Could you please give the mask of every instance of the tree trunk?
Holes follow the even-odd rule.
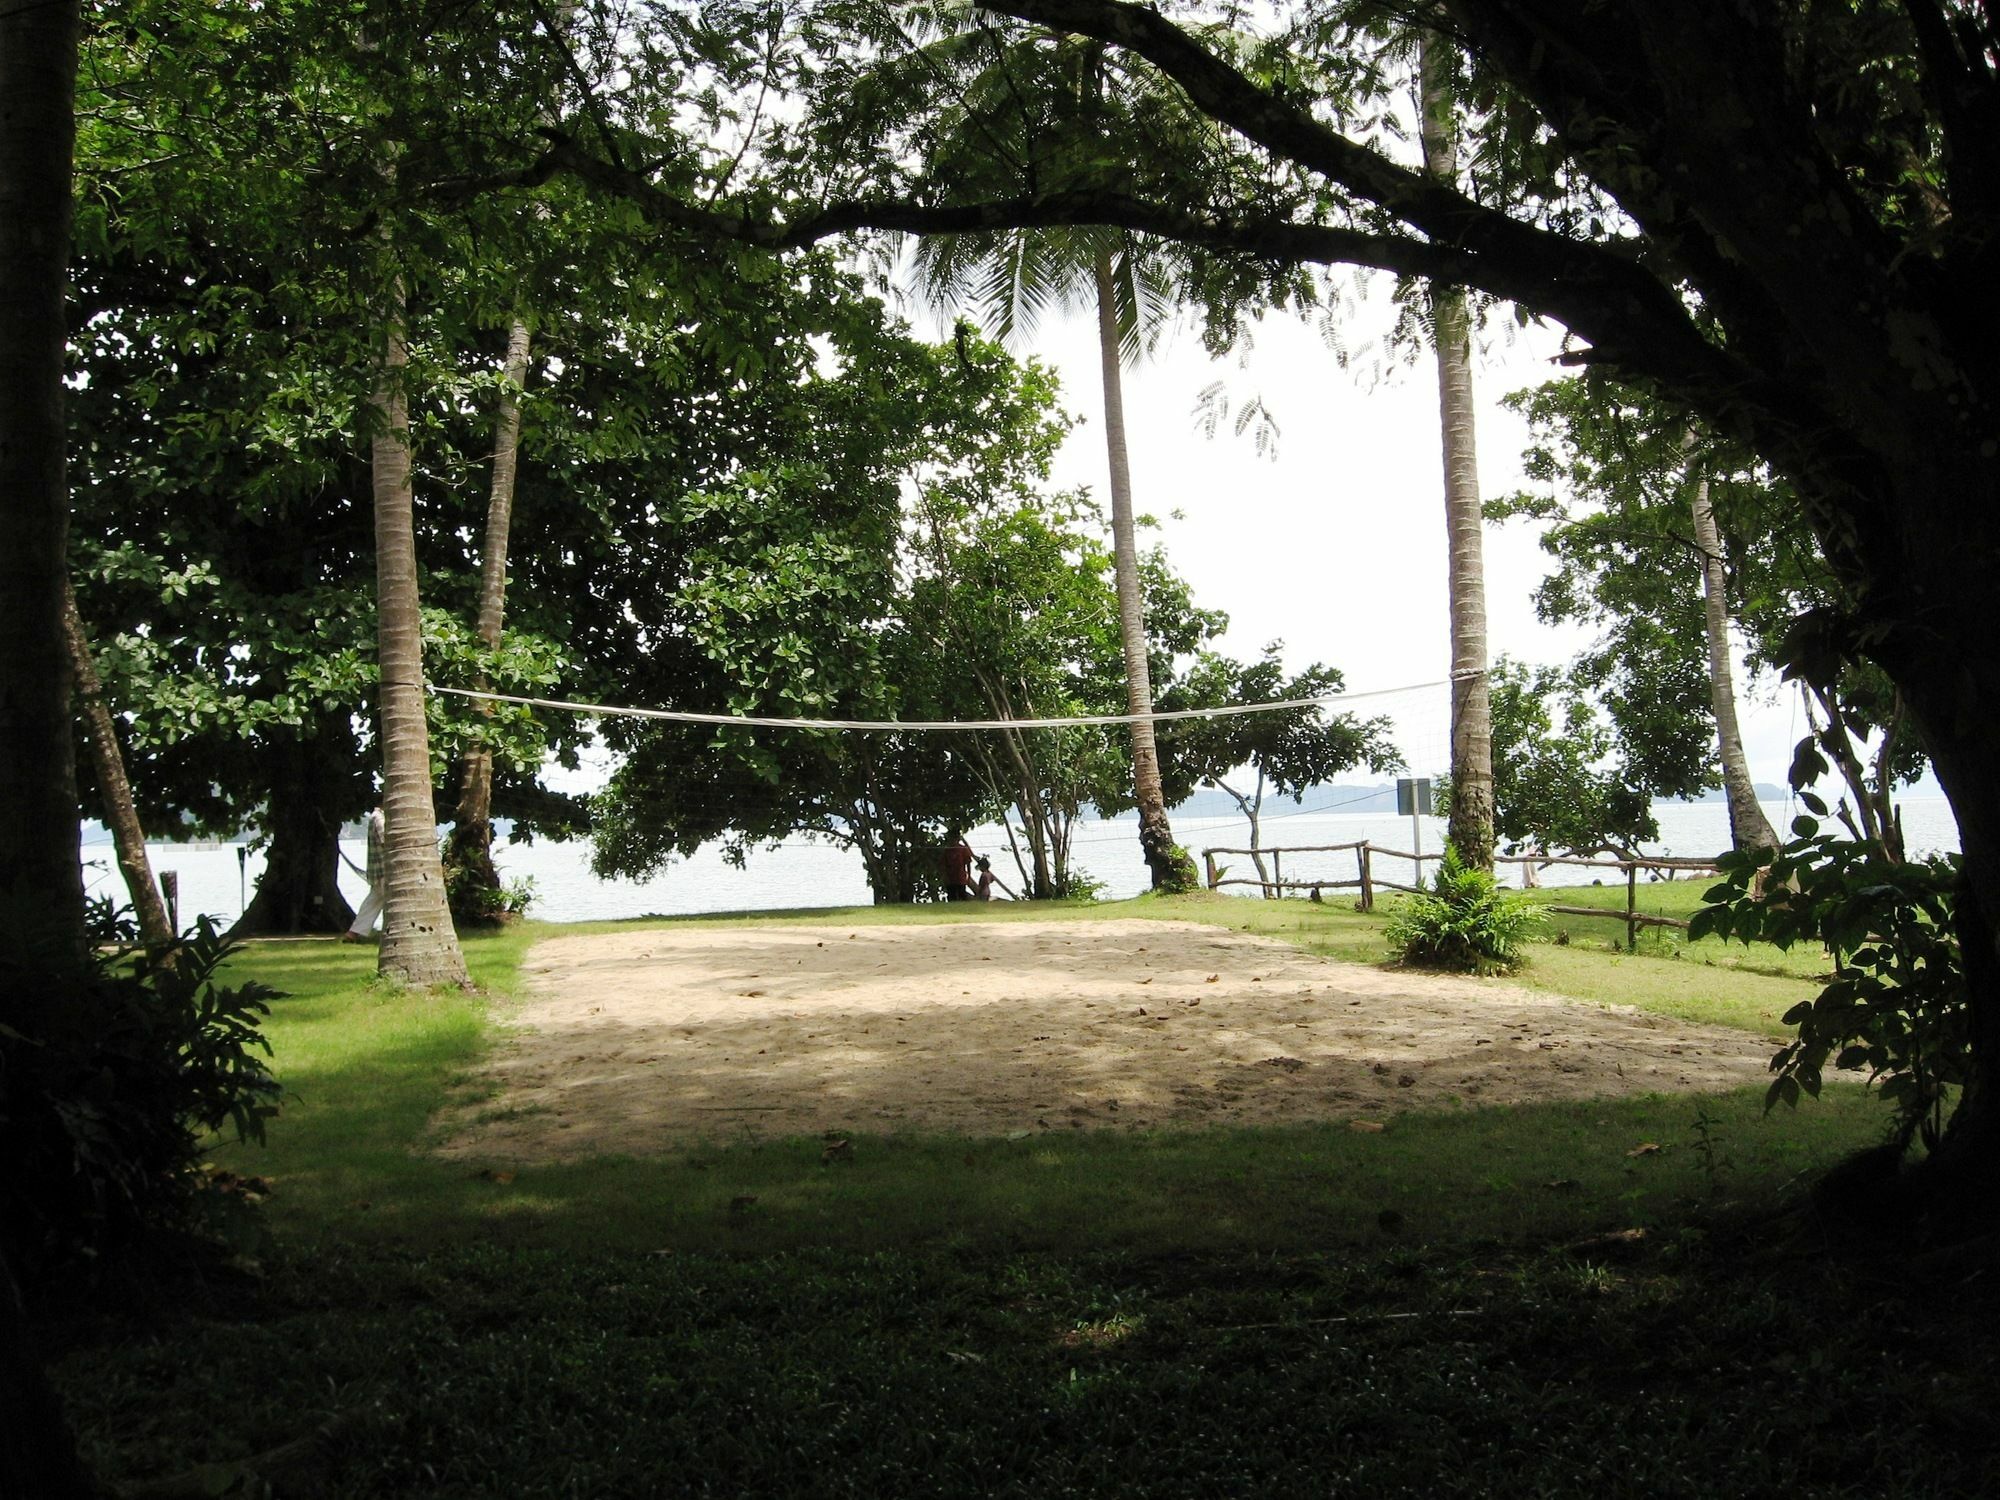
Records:
[[[1110,484],[1116,591],[1127,686],[1127,713],[1146,716],[1153,712],[1142,586],[1138,570],[1129,467],[1122,402],[1121,350],[1116,318],[1112,259],[1108,253],[1100,253],[1094,266]],[[1186,889],[1192,882],[1181,871],[1163,798],[1154,727],[1150,719],[1138,719],[1130,725],[1135,795],[1140,821],[1140,839],[1154,889]]]
[[[18,951],[31,939],[44,941],[59,965],[82,961],[86,939],[74,768],[70,665],[64,630],[68,524],[63,397],[65,314],[79,14],[75,0],[0,6],[0,538],[0,793],[0,906],[23,930],[5,934]],[[61,1500],[100,1493],[76,1455],[60,1405],[27,1338],[26,1315],[4,1249],[0,1252],[0,1494]],[[0,995],[0,1020],[54,987],[36,984],[37,996]]]
[[[1696,479],[1691,502],[1694,536],[1701,559],[1712,708],[1717,726],[1720,765],[1730,819],[1732,846],[1738,850],[1775,847],[1781,841],[1759,805],[1746,758],[1736,712],[1730,642],[1724,559],[1711,505],[1708,480],[1704,474]]]
[[[530,331],[518,316],[511,325],[502,389],[495,419],[495,445],[482,557],[482,579],[477,635],[489,653],[499,648],[504,614],[507,564],[521,420],[519,393],[524,389],[529,365]],[[500,879],[491,857],[491,809],[493,761],[490,749],[482,742],[465,754],[460,765],[461,792],[446,857],[457,872],[452,913],[459,922],[490,920],[490,908],[467,896],[476,891],[499,893]],[[483,720],[491,717],[492,705],[479,700],[476,707]],[[488,681],[482,673],[473,684],[480,691],[488,690]]]
[[[64,583],[64,626],[67,650],[76,686],[78,703],[121,873],[133,906],[142,941],[151,948],[165,948],[176,940],[149,862],[143,829],[135,806],[123,756],[92,656],[90,643],[76,603],[73,587]]]
[[[1022,816],[1023,831],[1029,842],[1032,867],[1031,888],[1038,899],[1052,899],[1056,894],[1055,878],[1049,849],[1054,837],[1052,816],[1024,748],[1020,732],[1001,731],[1015,774],[1015,803]]]
[[[1263,798],[1265,777],[1263,771],[1258,770],[1255,795],[1241,803],[1249,825],[1249,840],[1260,881],[1266,880],[1266,871],[1261,842],[1261,806]],[[1282,897],[1281,889],[1277,894]]]
[[[1907,1176],[1890,1182],[1883,1194],[1862,1193],[1842,1204],[1846,1184],[1837,1174],[1829,1180],[1833,1203],[1908,1241],[1927,1228],[1931,1236],[1948,1239],[2000,1231],[2000,918],[2000,836],[2000,762],[1991,733],[1968,725],[1931,727],[1923,718],[1922,707],[1934,707],[1928,693],[1911,693],[1912,707],[1933,753],[1933,765],[1959,821],[1963,879],[1956,917],[1970,1016],[1971,1062],[1968,1081],[1938,1147]],[[1954,685],[1947,696],[1957,698],[1964,685]],[[2000,691],[1999,681],[1985,690]]]
[[[1993,732],[1991,705],[2000,699],[2000,665],[1978,645],[1990,631],[1991,560],[2000,552],[2000,479],[1991,460],[1968,445],[1949,446],[1942,425],[1907,467],[1888,476],[1884,489],[1900,531],[1896,555],[1870,554],[1868,561],[1917,579],[1918,586],[1883,600],[1871,655],[1897,685],[1911,730],[1920,736],[1957,820],[1962,862],[1956,917],[1968,1002],[1971,1060],[1967,1083],[1938,1148],[1906,1176],[1883,1183],[1884,1192],[1857,1192],[1846,1206],[1868,1216],[1878,1227],[1912,1242],[1924,1233],[1947,1238],[2000,1229],[2000,737]],[[1858,1184],[1837,1174],[1828,1187],[1836,1202]]]
[[[0,817],[0,904],[28,929],[81,956],[85,940],[69,659],[62,628],[68,520],[63,399],[66,294],[79,16],[75,0],[0,6],[0,539]]]
[[[1837,688],[1824,687],[1808,681],[1801,684],[1802,700],[1814,739],[1842,778],[1853,800],[1851,807],[1845,798],[1838,803],[1837,815],[1855,840],[1873,843],[1891,862],[1902,863],[1905,857],[1900,820],[1893,798],[1893,751],[1901,730],[1902,711],[1898,708],[1882,731],[1871,772],[1856,749],[1856,734],[1840,702]]]
[[[229,934],[234,938],[263,935],[339,934],[350,924],[354,912],[338,887],[341,815],[353,807],[356,754],[346,714],[324,714],[302,726],[294,737],[274,742],[263,752],[271,764],[272,779],[263,828],[269,839],[265,868],[252,900]]]
[[[1477,469],[1469,316],[1462,288],[1431,286],[1439,381],[1448,554],[1452,673],[1451,793],[1447,836],[1466,865],[1492,869],[1494,803],[1483,565],[1483,519]],[[1426,171],[1443,182],[1456,182],[1457,152],[1452,125],[1447,57],[1443,43],[1427,32],[1422,39],[1423,110],[1421,132]]]
[[[422,634],[414,532],[412,466],[404,376],[408,355],[399,282],[385,326],[385,347],[371,404],[374,426],[371,455],[377,562],[378,652],[387,876],[378,973],[410,985],[468,984],[467,972],[447,906],[437,841],[421,658]]]

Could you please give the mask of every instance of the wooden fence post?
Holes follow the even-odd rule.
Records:
[[[164,870],[159,873],[158,879],[167,913],[168,926],[171,932],[178,935],[180,928],[178,908],[179,891],[177,871]]]
[[[1637,862],[1627,864],[1627,879],[1628,895],[1627,908],[1628,952],[1636,952],[1636,940],[1637,924],[1635,918],[1636,914]]]
[[[1214,850],[1204,850],[1203,855],[1206,871],[1208,890],[1213,891],[1218,887],[1219,879]]]
[[[1374,902],[1372,880],[1371,852],[1369,841],[1363,840],[1358,845],[1357,850],[1358,876],[1360,884],[1360,910],[1364,912],[1372,912]]]
[[[1273,889],[1276,899],[1283,900],[1282,873],[1282,854],[1274,850],[1272,867]]]

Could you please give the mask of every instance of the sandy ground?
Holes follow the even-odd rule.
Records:
[[[992,1136],[1047,1130],[1384,1119],[1399,1110],[1721,1089],[1766,1078],[1770,1043],[1744,1033],[1533,993],[1515,986],[1334,963],[1266,938],[1195,924],[1128,920],[849,927],[688,928],[549,939],[527,955],[527,990],[487,1071],[495,1094],[444,1119],[449,1156],[514,1162],[659,1152],[703,1138],[916,1130]]]

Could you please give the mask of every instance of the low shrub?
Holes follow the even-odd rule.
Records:
[[[1961,859],[1956,853],[1907,862],[1889,857],[1878,843],[1822,835],[1817,818],[1803,815],[1793,822],[1794,839],[1780,848],[1733,851],[1718,861],[1725,879],[1705,893],[1709,904],[1691,918],[1690,936],[1824,946],[1833,959],[1834,975],[1816,998],[1795,1005],[1782,1018],[1798,1035],[1774,1056],[1766,1107],[1820,1093],[1824,1067],[1865,1072],[1897,1112],[1897,1135],[1905,1145],[1918,1134],[1932,1147],[1942,1135],[1947,1103],[1967,1075],[1971,1058],[1970,1011],[1955,923]],[[1823,817],[1826,805],[1814,793],[1801,792],[1801,802]]]
[[[1523,944],[1541,928],[1542,916],[1515,896],[1501,890],[1491,872],[1466,865],[1449,845],[1430,889],[1409,897],[1389,920],[1385,933],[1400,962],[1413,966],[1485,974],[1511,971],[1524,961]]]
[[[10,996],[0,1027],[0,1130],[9,1145],[0,1160],[0,1251],[25,1271],[96,1253],[147,1228],[177,1223],[195,1197],[204,1140],[225,1127],[241,1139],[260,1139],[281,1090],[259,1053],[270,1053],[258,1026],[276,992],[254,982],[222,988],[212,975],[234,949],[205,918],[172,952],[152,955],[121,948],[76,958],[13,922],[0,951],[0,995]]]
[[[444,848],[442,864],[448,908],[458,927],[495,927],[520,918],[535,898],[534,882],[529,876],[512,882],[502,882],[488,852],[477,845],[462,846],[448,839]]]

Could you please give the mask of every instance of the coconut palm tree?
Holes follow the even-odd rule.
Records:
[[[422,663],[422,634],[414,528],[414,495],[406,378],[408,350],[401,280],[394,277],[383,332],[383,344],[371,400],[371,468],[376,544],[380,732],[383,748],[383,808],[386,826],[387,885],[378,973],[412,985],[467,984],[468,976],[447,905],[444,877],[437,846]]]
[[[1153,701],[1145,623],[1145,597],[1139,569],[1132,487],[1124,413],[1123,372],[1127,347],[1144,344],[1144,329],[1158,324],[1143,265],[1144,248],[1113,232],[1051,231],[1010,236],[985,251],[996,274],[1004,274],[1018,295],[1001,309],[1002,334],[1022,326],[1018,292],[1033,281],[1063,299],[1087,290],[1096,319],[1109,485],[1115,584],[1125,673],[1135,799],[1140,817],[1140,839],[1154,888],[1184,889],[1192,883],[1185,854],[1176,849],[1163,795],[1154,727],[1150,719]],[[943,252],[958,248],[941,239],[925,240],[917,258],[933,288],[951,285]]]
[[[130,897],[142,941],[150,948],[165,950],[176,938],[152,870],[124,759],[73,588],[66,581],[63,606],[65,637],[75,684],[75,696],[118,863]]]
[[[1135,800],[1140,818],[1140,839],[1154,889],[1187,889],[1195,883],[1192,865],[1175,844],[1162,791],[1152,714],[1153,703],[1124,414],[1123,368],[1150,347],[1174,307],[1165,257],[1136,236],[1112,228],[1064,227],[999,234],[926,237],[918,242],[914,257],[918,275],[932,297],[979,308],[1003,339],[1033,334],[1045,312],[1090,306],[1098,332],[1117,600],[1126,679]],[[927,64],[962,71],[949,128],[935,147],[942,169],[958,180],[1029,175],[1042,133],[1101,131],[1128,111],[1120,93],[1147,87],[1148,79],[1128,71],[1114,71],[1101,44],[1041,36],[1004,47],[962,35],[943,38],[926,51]]]
[[[1452,674],[1451,783],[1448,836],[1464,864],[1491,869],[1494,807],[1483,561],[1483,516],[1477,468],[1469,315],[1463,288],[1434,284],[1430,291],[1439,382],[1446,513]],[[1428,31],[1420,37],[1421,141],[1426,171],[1444,181],[1455,180],[1459,167],[1450,82],[1450,55],[1443,40]]]
[[[500,396],[495,415],[495,442],[481,560],[481,584],[476,634],[488,653],[499,647],[504,614],[508,556],[521,422],[520,395],[526,386],[532,336],[525,320],[517,315],[511,322]],[[466,751],[460,759],[460,790],[449,847],[451,863],[477,888],[497,892],[500,883],[491,858],[493,762],[491,750],[482,741]],[[477,707],[482,717],[491,717],[491,705],[481,700]],[[483,692],[489,685],[482,674],[473,685]]]
[[[1690,499],[1694,537],[1701,564],[1712,710],[1716,721],[1719,757],[1731,828],[1732,846],[1737,849],[1776,848],[1780,840],[1758,801],[1748,765],[1736,711],[1730,643],[1725,561],[1711,501],[1707,475],[1699,473],[1693,476]]]

